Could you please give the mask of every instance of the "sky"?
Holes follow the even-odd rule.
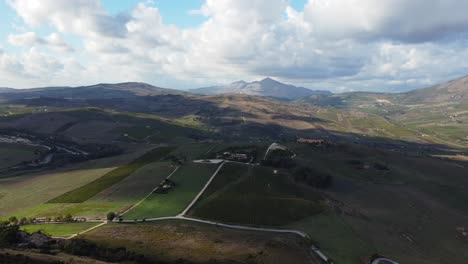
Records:
[[[147,83],[162,87],[184,89],[224,84],[240,80],[251,81],[269,77],[280,81],[313,89],[323,89],[335,92],[360,91],[398,92],[425,87],[468,75],[468,0],[219,0],[72,0],[0,0],[0,87],[24,88],[50,86],[73,86],[134,81]]]

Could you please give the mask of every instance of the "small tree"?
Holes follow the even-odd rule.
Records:
[[[18,224],[18,220],[17,217],[13,216],[9,218],[9,223],[13,225],[17,225]]]
[[[107,219],[108,221],[112,221],[116,216],[117,215],[113,212],[109,212],[107,215]]]
[[[66,222],[73,222],[73,220],[74,220],[72,215],[71,214],[67,214],[64,218],[63,221]]]
[[[19,224],[22,225],[26,224],[28,221],[26,217],[24,217],[20,219]]]
[[[8,225],[11,223],[4,223],[0,224],[0,247],[10,245],[16,241],[18,237],[19,228],[17,225],[11,226],[13,225]]]

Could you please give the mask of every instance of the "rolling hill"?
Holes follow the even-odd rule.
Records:
[[[459,118],[455,120],[433,105],[429,111],[423,108],[428,104],[412,106],[398,103],[404,94],[354,93],[327,95],[323,94],[296,101],[289,102],[261,96],[242,94],[223,94],[207,95],[191,94],[173,90],[160,88],[140,83],[123,83],[121,84],[101,84],[74,88],[58,87],[18,90],[0,94],[0,101],[4,103],[0,108],[0,115],[9,116],[8,121],[16,114],[42,114],[46,119],[57,111],[94,107],[99,109],[121,113],[143,114],[150,118],[155,118],[204,131],[214,132],[213,136],[225,138],[242,138],[246,140],[264,138],[272,138],[276,139],[302,137],[343,138],[347,140],[365,135],[380,138],[388,138],[416,142],[421,142],[465,146],[467,142],[463,135],[464,121],[463,107],[455,107],[450,111],[458,113]],[[441,126],[421,131],[418,127],[408,125],[406,121],[426,116],[431,112],[444,113],[442,119],[450,121],[449,125],[455,126],[451,133],[441,131]],[[0,122],[4,128],[14,129],[16,122],[4,122]],[[273,80],[267,79],[262,83],[278,83]],[[281,89],[286,89],[283,85]]]
[[[436,138],[438,143],[447,144],[454,144],[466,146],[468,142],[468,77],[465,77],[427,88],[415,90],[409,92],[393,94],[386,93],[364,92],[356,92],[339,94],[311,96],[300,100],[298,102],[324,107],[328,107],[342,110],[347,112],[352,111],[359,111],[377,115],[391,122],[399,125],[414,132],[424,138],[431,136]]]
[[[413,90],[408,92],[391,94],[393,93],[363,92],[353,92],[329,95],[313,95],[303,99],[301,101],[324,106],[345,107],[356,107],[373,104],[378,105],[397,105],[408,106],[416,104],[462,104],[468,102],[468,76],[467,76],[427,88]]]
[[[67,99],[101,99],[122,98],[126,98],[140,96],[150,96],[174,94],[180,95],[185,93],[179,90],[169,89],[157,87],[145,83],[131,82],[125,82],[127,83],[107,84],[103,83],[89,86],[71,87],[63,86],[65,87],[47,87],[24,89],[0,88],[1,96],[2,98],[13,99],[41,97],[47,97]]]
[[[313,95],[330,95],[332,92],[319,90],[313,90],[302,87],[286,84],[279,82],[270,78],[266,78],[260,81],[249,82],[241,81],[235,82],[227,85],[207,87],[188,90],[190,92],[200,94],[240,94],[255,95],[280,99],[287,100],[294,100]]]
[[[3,155],[0,173],[0,218],[9,220],[10,216],[44,219],[68,216],[103,221],[108,213],[117,213],[123,222],[108,223],[86,233],[87,224],[74,223],[62,224],[58,231],[55,224],[38,224],[33,228],[70,235],[77,232],[90,241],[127,248],[145,255],[161,257],[161,261],[194,257],[192,253],[216,260],[223,256],[222,249],[234,239],[225,236],[234,232],[255,238],[267,235],[269,240],[254,254],[234,246],[235,256],[229,263],[287,263],[269,252],[282,251],[281,256],[297,255],[295,250],[310,254],[310,242],[317,246],[336,263],[367,263],[377,253],[404,263],[462,263],[466,259],[467,185],[467,112],[465,80],[461,79],[447,84],[403,94],[355,93],[332,95],[323,94],[294,101],[241,93],[201,95],[160,88],[140,83],[102,84],[74,88],[56,87],[20,90],[5,89],[0,98],[0,151]],[[173,217],[192,204],[187,216],[227,224],[298,230],[311,238],[294,237],[296,248],[285,248],[280,240],[270,240],[272,233],[227,229],[211,224],[194,222],[180,232],[175,243],[173,235],[165,235],[168,240],[161,240],[161,225],[167,225],[173,234],[178,225],[187,226],[187,218],[166,219],[162,222],[153,222],[152,217]],[[258,157],[247,164],[224,161],[219,165],[208,164],[207,159],[237,151]],[[279,160],[270,159],[264,153],[272,142],[279,142],[292,152],[277,153]],[[214,251],[207,251],[205,242],[194,243],[192,232],[205,237],[212,230],[218,235],[209,237]],[[330,185],[324,189],[315,184],[317,177],[328,177]],[[167,193],[154,192],[155,188],[165,186]],[[301,259],[293,263],[309,263]],[[277,83],[270,79],[263,83]],[[262,261],[267,258],[278,262]]]

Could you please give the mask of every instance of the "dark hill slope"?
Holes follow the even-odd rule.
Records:
[[[126,83],[110,84],[100,84],[88,86],[72,87],[47,87],[27,89],[8,89],[3,92],[0,97],[7,99],[18,99],[40,97],[46,97],[68,99],[98,99],[121,98],[126,98],[140,96],[150,96],[174,94],[184,94],[184,92],[178,90],[162,88],[143,83],[131,82]]]

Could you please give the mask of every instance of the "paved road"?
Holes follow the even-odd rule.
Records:
[[[212,175],[203,188],[191,202],[182,212],[175,216],[165,217],[151,218],[143,220],[120,220],[120,221],[116,219],[112,222],[125,223],[148,222],[152,222],[168,220],[182,220],[201,223],[221,227],[233,229],[244,230],[260,231],[265,232],[282,233],[286,233],[298,235],[302,238],[307,238],[308,236],[306,233],[298,230],[287,229],[283,229],[267,228],[247,226],[226,224],[218,222],[199,219],[187,217],[185,215],[193,206],[203,194],[219,172],[226,163],[238,163],[240,162],[227,161],[223,161]],[[149,194],[139,202],[121,214],[121,216],[133,209],[140,204],[152,194],[152,192]],[[108,222],[103,222],[101,224],[80,233],[81,234],[88,232],[103,225]],[[179,167],[177,167],[167,178],[171,177]],[[241,163],[243,164],[250,165],[254,166],[256,164],[251,164]],[[69,239],[74,237],[78,235],[78,234],[68,238]],[[312,250],[317,254],[316,251]]]
[[[286,229],[282,229],[266,228],[246,226],[240,225],[236,225],[226,224],[218,222],[199,219],[182,216],[178,214],[178,216],[169,217],[165,217],[151,218],[143,220],[123,220],[119,223],[124,223],[147,222],[154,222],[168,220],[182,220],[201,223],[222,227],[233,229],[247,230],[258,231],[270,232],[281,233],[287,233],[294,234],[298,235],[303,238],[307,238],[309,236],[303,232],[298,230]]]
[[[378,258],[374,260],[371,264],[400,264],[390,259],[386,258]]]

